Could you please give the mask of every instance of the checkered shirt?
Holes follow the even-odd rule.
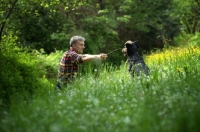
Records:
[[[67,50],[69,51],[66,51],[62,57],[58,71],[58,81],[62,82],[63,83],[68,83],[70,81],[75,79],[78,73],[79,67],[79,63],[80,65],[83,61],[82,60],[82,56],[78,55],[75,51],[71,50]]]

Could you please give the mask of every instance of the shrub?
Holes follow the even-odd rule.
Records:
[[[30,54],[30,53],[21,52],[19,48],[15,46],[15,42],[12,37],[10,38],[5,38],[4,40],[8,39],[6,41],[1,42],[0,58],[1,61],[0,66],[0,106],[4,107],[2,108],[9,107],[10,103],[15,103],[19,101],[23,101],[28,102],[31,97],[35,91],[38,91],[43,92],[48,89],[52,86],[47,80],[46,82],[44,66],[42,63],[42,60],[37,58],[34,53]],[[40,90],[38,89],[42,89],[42,91]]]
[[[200,33],[196,32],[195,34],[187,34],[183,32],[180,34],[180,35],[174,38],[175,43],[179,46],[196,46],[200,45],[199,38],[200,40]]]

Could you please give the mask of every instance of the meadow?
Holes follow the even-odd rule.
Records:
[[[180,132],[184,131],[195,132],[200,132],[200,104],[200,48],[196,46],[195,47],[175,48],[164,49],[164,50],[155,52],[149,55],[144,56],[145,61],[151,70],[150,76],[143,76],[131,78],[127,71],[127,65],[124,61],[119,68],[105,64],[104,64],[99,68],[81,76],[72,84],[65,88],[60,92],[56,92],[53,88],[47,90],[43,96],[37,96],[36,94],[30,102],[18,102],[11,105],[9,112],[4,111],[4,115],[0,121],[0,130],[3,132],[59,132],[80,132],[84,131],[91,132],[148,132]],[[52,80],[52,86],[54,83]]]

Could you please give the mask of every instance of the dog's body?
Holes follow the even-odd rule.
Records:
[[[143,59],[139,54],[137,49],[139,48],[139,47],[136,41],[132,42],[133,41],[127,41],[125,44],[125,48],[121,50],[124,52],[125,52],[128,57],[128,62],[129,66],[128,70],[133,76],[136,75],[138,76],[139,75],[142,73],[147,74],[145,75],[149,75],[149,71],[150,71],[148,67],[145,63]]]

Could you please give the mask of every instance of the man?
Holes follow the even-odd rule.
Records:
[[[107,54],[104,54],[102,53],[98,55],[96,55],[82,54],[85,47],[85,42],[84,44],[85,38],[81,36],[73,36],[70,40],[70,49],[64,53],[60,62],[60,65],[58,71],[58,78],[57,89],[61,90],[61,88],[63,85],[67,85],[67,83],[68,83],[75,79],[78,73],[79,68],[79,64],[83,63],[84,62],[88,62],[93,61],[97,59],[102,60],[106,60],[107,56]]]

